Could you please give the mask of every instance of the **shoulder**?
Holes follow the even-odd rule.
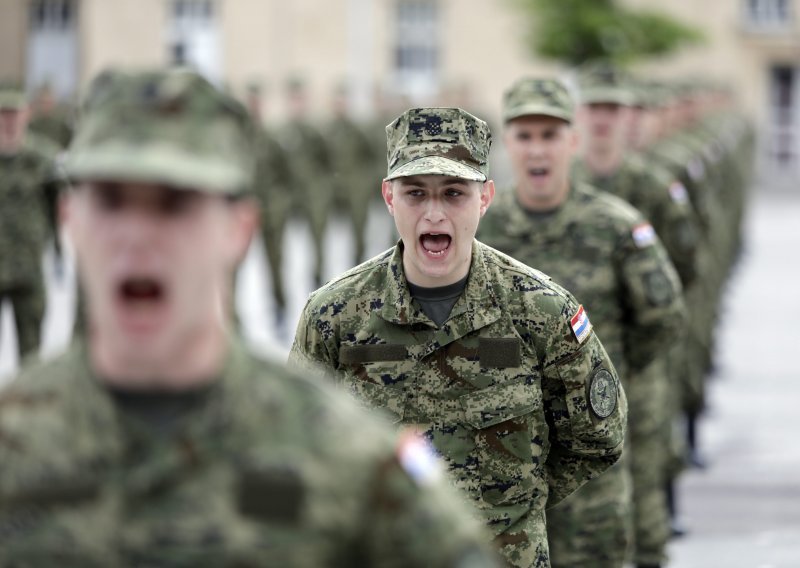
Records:
[[[639,211],[626,201],[614,195],[587,185],[582,185],[575,188],[586,209],[585,218],[611,226],[622,232],[626,232],[644,221],[644,217]]]
[[[367,294],[373,294],[382,291],[386,283],[387,275],[395,247],[393,247],[352,268],[331,280],[315,291],[309,297],[307,307],[317,306],[317,307],[348,300]]]

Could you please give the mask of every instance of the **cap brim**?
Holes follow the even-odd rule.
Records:
[[[580,93],[579,100],[581,104],[599,104],[603,103],[610,104],[616,104],[624,106],[631,106],[635,103],[636,99],[635,95],[628,91],[624,91],[616,89],[590,89]]]
[[[450,176],[472,181],[487,181],[487,176],[478,170],[460,162],[439,156],[424,156],[404,164],[390,173],[385,179],[386,181],[402,177],[421,175],[439,175]]]
[[[193,189],[209,193],[234,194],[242,192],[250,183],[236,164],[224,162],[213,156],[202,156],[187,153],[177,148],[164,145],[140,145],[107,143],[100,149],[69,151],[65,157],[64,170],[68,177],[75,180],[113,180],[163,184],[179,188]]]
[[[573,119],[573,113],[565,109],[549,105],[537,104],[528,104],[515,106],[506,110],[502,116],[505,122],[524,116],[547,116],[557,118],[571,123]]]

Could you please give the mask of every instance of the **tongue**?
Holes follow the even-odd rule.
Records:
[[[436,235],[426,234],[421,237],[421,243],[424,249],[430,252],[440,252],[444,250],[449,246],[451,239],[449,235]]]

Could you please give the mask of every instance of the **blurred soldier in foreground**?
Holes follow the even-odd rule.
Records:
[[[283,247],[286,226],[291,208],[292,186],[289,158],[277,139],[272,130],[268,128],[263,119],[263,107],[264,103],[263,90],[260,84],[253,83],[248,85],[247,104],[255,129],[256,143],[256,171],[254,185],[255,195],[260,204],[261,222],[261,233],[271,278],[273,297],[275,304],[275,319],[274,324],[281,337],[285,334],[284,326],[286,306],[286,297],[283,278]]]
[[[631,538],[631,464],[638,464],[638,451],[643,459],[651,459],[650,443],[663,450],[664,440],[653,437],[660,432],[650,413],[665,403],[668,386],[662,373],[647,370],[676,336],[684,317],[678,277],[651,225],[629,204],[609,194],[571,181],[569,173],[570,161],[577,148],[578,137],[573,127],[573,101],[562,83],[547,79],[520,79],[505,93],[503,113],[505,123],[504,140],[515,174],[515,187],[500,194],[481,225],[478,238],[529,265],[543,270],[581,300],[623,381],[630,407],[625,459],[547,512],[547,524],[553,567],[620,568],[625,563]],[[661,482],[649,489],[660,493],[661,501],[655,501],[662,511],[666,530],[666,503]],[[634,483],[634,498],[642,498],[637,487]]]
[[[11,84],[2,84],[0,88],[0,314],[4,300],[8,299],[13,308],[20,356],[38,353],[40,330],[45,307],[45,287],[41,268],[42,256],[49,236],[58,239],[55,227],[55,202],[57,190],[54,161],[58,149],[46,139],[35,140],[27,131],[29,109],[22,88]]]
[[[497,546],[512,567],[549,567],[544,511],[611,466],[621,454],[627,404],[614,368],[576,299],[544,275],[473,239],[479,222],[494,198],[494,182],[487,177],[491,135],[485,122],[458,108],[416,108],[405,112],[387,127],[388,173],[381,192],[401,238],[395,247],[333,280],[311,296],[301,316],[289,360],[300,366],[320,364],[328,369],[336,381],[369,407],[382,409],[394,422],[423,433],[446,461],[452,481],[481,512]]]
[[[252,182],[251,122],[243,107],[192,72],[105,72],[93,82],[65,167],[77,185],[64,200],[62,214],[75,248],[85,290],[92,333],[57,360],[26,368],[0,395],[0,566],[443,566],[492,566],[479,544],[477,528],[452,494],[438,484],[421,440],[410,438],[397,442],[385,427],[337,393],[328,392],[278,365],[255,359],[226,328],[231,278],[256,229],[257,205],[242,193]]]

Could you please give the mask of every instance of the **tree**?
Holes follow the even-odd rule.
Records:
[[[558,60],[574,66],[595,60],[609,60],[619,64],[626,64],[638,59],[663,55],[673,52],[681,46],[699,43],[705,38],[700,30],[661,13],[650,10],[635,10],[618,5],[614,0],[513,0],[528,16],[531,22],[528,44],[535,54],[545,58]]]

